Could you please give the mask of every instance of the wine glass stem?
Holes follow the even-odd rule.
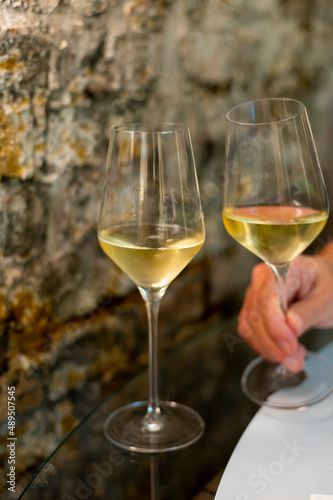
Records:
[[[290,264],[291,263],[286,263],[288,264],[274,265],[268,264],[274,272],[277,288],[280,305],[284,315],[286,315],[288,306],[287,295],[286,280],[287,274]]]
[[[160,288],[146,288],[138,287],[141,294],[145,302],[147,312],[148,320],[149,346],[149,395],[147,413],[143,423],[142,431],[153,432],[160,430],[163,425],[159,403],[158,388],[158,353],[157,349],[158,339],[158,316],[161,299],[166,291],[166,287]]]
[[[282,265],[276,265],[274,266],[269,264],[274,273],[276,281],[279,299],[280,304],[283,312],[286,317],[288,306],[287,294],[286,279],[290,263]],[[298,376],[293,372],[291,371],[282,364],[281,364],[276,368],[276,373],[280,376],[286,379],[294,379]]]

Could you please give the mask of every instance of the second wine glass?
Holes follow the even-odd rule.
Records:
[[[232,237],[264,261],[274,271],[282,311],[287,312],[286,276],[290,265],[294,259],[304,251],[323,229],[327,221],[329,206],[326,190],[305,106],[300,101],[280,98],[247,102],[232,109],[227,115],[226,170],[227,174],[224,197],[223,219],[226,228]],[[283,365],[273,364],[261,358],[255,359],[245,371],[242,380],[243,391],[255,402],[281,408],[298,408],[312,404],[322,399],[333,389],[332,368],[315,354],[307,352],[303,372],[296,374],[288,371]]]
[[[171,401],[160,402],[158,392],[157,348],[157,334],[158,314],[160,302],[170,282],[179,274],[202,247],[205,237],[204,224],[193,152],[189,128],[174,124],[135,125],[114,127],[111,132],[106,175],[98,232],[99,242],[105,253],[135,282],[146,304],[149,329],[149,400],[132,403],[116,411],[107,418],[105,429],[106,435],[114,443],[130,451],[149,453],[165,452],[185,447],[197,440],[203,432],[204,424],[200,416],[191,408]]]

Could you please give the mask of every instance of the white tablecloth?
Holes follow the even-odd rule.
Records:
[[[215,500],[310,500],[310,494],[332,495],[333,500],[333,392],[327,398],[313,406],[300,410],[278,410],[262,407],[257,413],[250,423],[233,452],[216,493]],[[333,362],[333,342],[321,349],[321,355]]]

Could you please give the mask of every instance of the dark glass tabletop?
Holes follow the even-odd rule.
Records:
[[[67,437],[42,466],[20,496],[25,500],[38,498],[64,500],[109,499],[116,500],[147,499],[162,500],[166,499],[181,500],[193,499],[204,490],[206,484],[223,471],[236,444],[257,409],[243,394],[240,387],[240,378],[245,365],[255,356],[236,335],[236,321],[212,320],[211,325],[194,338],[188,340],[159,358],[159,384],[161,400],[173,400],[189,406],[200,413],[206,424],[204,435],[194,444],[183,450],[154,455],[131,454],[111,444],[104,435],[103,427],[105,419],[114,410],[128,403],[146,399],[148,384],[147,372],[141,373],[131,380],[93,409]]]

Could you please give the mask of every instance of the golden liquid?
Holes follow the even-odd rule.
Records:
[[[323,229],[327,220],[327,213],[307,208],[287,206],[250,206],[238,208],[226,208],[223,212],[223,219],[226,229],[232,237],[249,250],[266,262],[274,265],[285,264],[290,262],[304,251]]]
[[[144,225],[139,226],[130,224],[117,226],[102,230],[99,234],[99,242],[104,251],[136,284],[144,288],[153,287],[162,287],[167,285],[182,271],[203,245],[204,237],[202,233],[192,231],[176,225],[172,226]]]

